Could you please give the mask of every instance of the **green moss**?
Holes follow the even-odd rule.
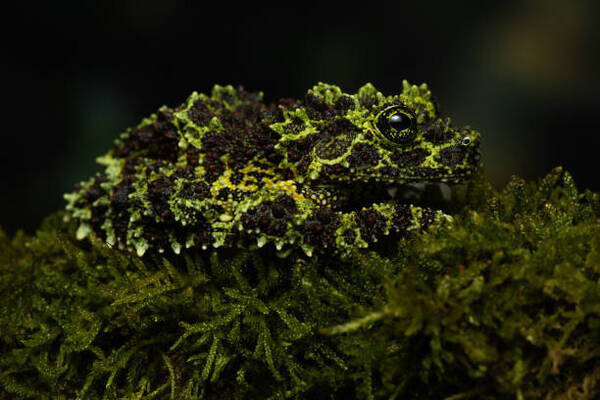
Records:
[[[135,255],[112,249],[97,240],[76,240],[76,226],[62,222],[61,212],[48,218],[34,236],[0,234],[0,399],[177,399],[214,398],[265,399],[300,398],[315,399],[506,398],[591,399],[600,394],[600,205],[598,193],[578,192],[570,175],[558,168],[537,183],[527,183],[514,177],[503,191],[496,192],[483,180],[469,186],[463,201],[454,203],[455,223],[407,239],[386,241],[370,251],[356,252],[348,259],[308,258],[300,254],[281,259],[271,250],[184,251],[178,256]]]

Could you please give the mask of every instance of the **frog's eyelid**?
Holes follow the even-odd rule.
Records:
[[[406,113],[412,117],[414,117],[414,114],[408,106],[403,104],[393,104],[384,107],[378,110],[375,115],[378,117],[384,113],[394,109],[397,109],[401,111]]]

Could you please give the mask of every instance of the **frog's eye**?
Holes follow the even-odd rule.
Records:
[[[415,117],[407,110],[401,106],[393,106],[384,110],[378,114],[375,120],[375,126],[382,136],[394,143],[399,144],[406,143],[415,137]]]

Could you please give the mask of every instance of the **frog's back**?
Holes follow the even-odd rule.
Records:
[[[69,202],[67,209],[82,222],[78,231],[79,238],[85,237],[92,231],[109,244],[124,248],[135,248],[140,255],[151,247],[161,250],[171,248],[177,252],[184,246],[208,247],[224,245],[233,239],[230,223],[240,206],[240,199],[250,199],[266,181],[279,181],[289,173],[278,168],[281,156],[274,149],[280,135],[268,127],[282,117],[277,105],[264,105],[261,93],[249,93],[240,88],[216,85],[210,96],[193,92],[182,106],[172,109],[165,106],[135,127],[127,130],[116,142],[115,148],[97,161],[106,166],[105,172],[79,185],[76,192],[65,196]]]

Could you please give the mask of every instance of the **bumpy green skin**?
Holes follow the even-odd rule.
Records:
[[[404,234],[447,219],[443,212],[400,203],[388,198],[356,206],[356,196],[373,200],[374,190],[393,183],[420,182],[460,182],[468,178],[479,164],[479,133],[467,127],[453,127],[448,119],[439,116],[426,84],[414,86],[404,80],[402,93],[386,97],[368,83],[355,94],[345,94],[336,86],[320,83],[309,90],[303,100],[282,99],[275,104],[264,105],[261,94],[249,93],[240,88],[214,86],[211,96],[193,92],[185,103],[174,109],[165,106],[135,127],[122,134],[114,149],[97,160],[106,167],[105,172],[77,185],[76,192],[65,195],[69,217],[79,220],[78,238],[83,238],[93,232],[113,247],[135,250],[140,257],[149,249],[161,251],[172,249],[176,254],[186,247],[259,246],[272,242],[281,253],[300,247],[310,256],[314,251],[346,254],[353,248],[363,248],[393,232]],[[388,117],[397,108],[411,121],[411,127],[394,136]]]

